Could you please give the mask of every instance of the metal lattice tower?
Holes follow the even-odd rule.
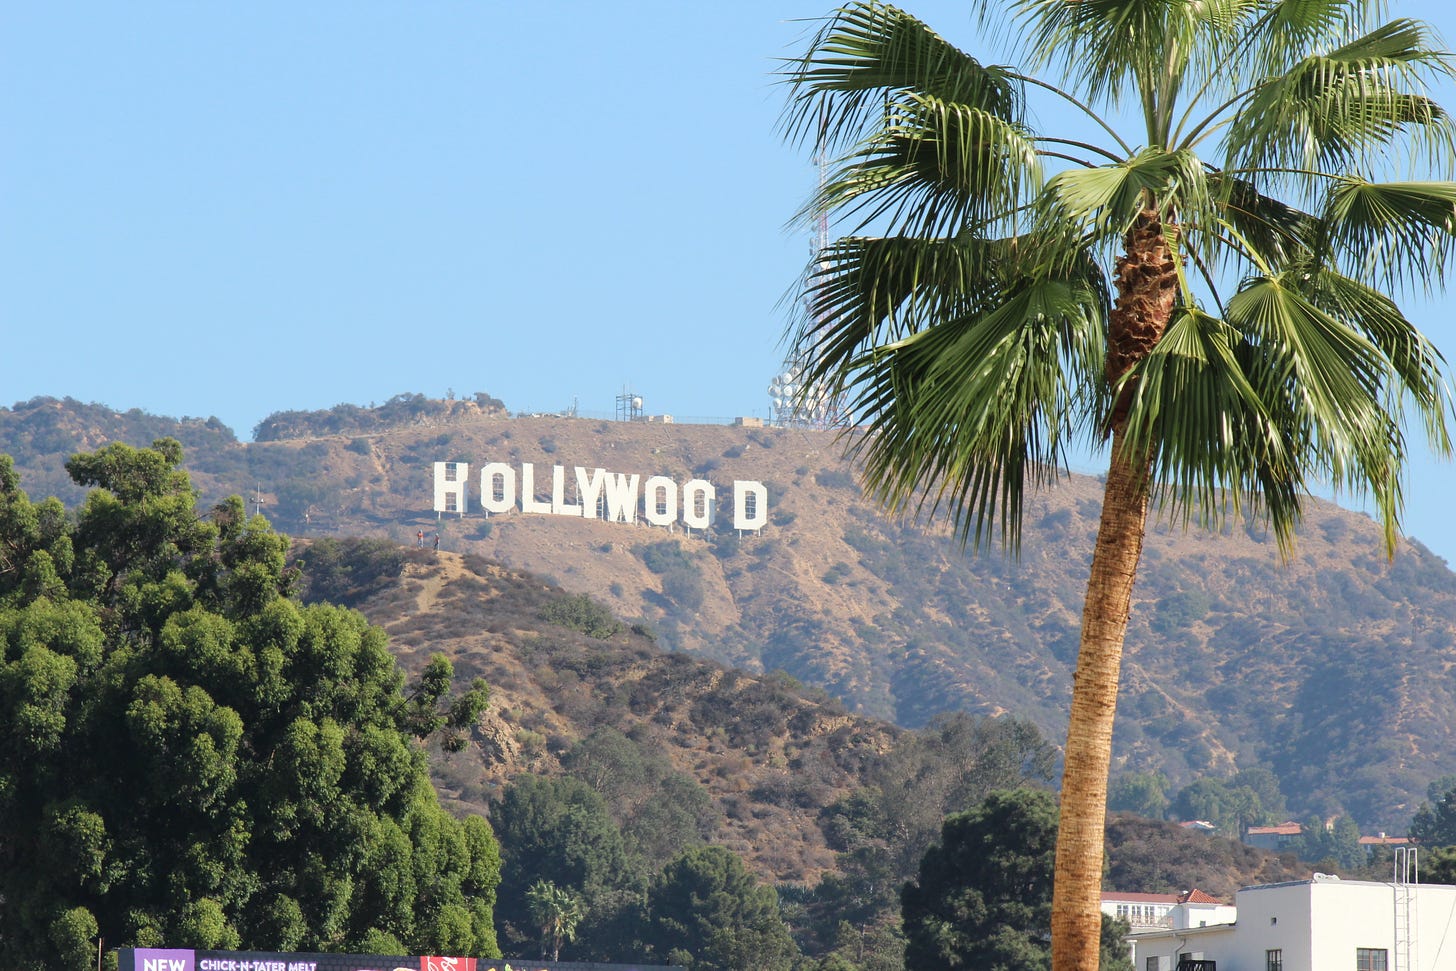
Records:
[[[792,354],[784,360],[781,372],[773,378],[768,389],[771,405],[771,423],[779,426],[823,428],[838,424],[843,416],[843,396],[833,395],[821,386],[810,387],[803,381],[803,366]],[[820,130],[814,161],[818,171],[818,188],[821,193],[828,179],[827,128],[827,115],[821,113]],[[820,212],[811,241],[811,259],[821,260],[819,269],[827,269],[822,257],[829,245],[828,212]],[[806,295],[806,316],[813,316],[812,299]],[[816,319],[814,323],[817,330],[820,321]]]

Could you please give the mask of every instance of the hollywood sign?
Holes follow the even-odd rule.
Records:
[[[519,510],[523,513],[599,519],[610,522],[635,523],[640,519],[654,526],[672,526],[675,522],[692,529],[709,529],[713,522],[717,488],[707,480],[694,477],[680,486],[672,477],[661,475],[643,476],[575,466],[569,482],[566,466],[551,465],[549,494],[546,498],[544,475],[539,481],[534,463],[520,463],[518,468],[505,463],[491,461],[479,467],[477,492],[478,502],[487,515]],[[464,514],[469,511],[469,462],[434,462],[434,512]],[[732,484],[733,529],[756,531],[768,523],[768,499],[766,486],[756,480],[734,480]],[[569,496],[568,485],[575,486]]]

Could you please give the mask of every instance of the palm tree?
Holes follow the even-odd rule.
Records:
[[[535,882],[526,892],[527,903],[531,917],[541,932],[541,956],[544,960],[548,956],[553,963],[558,960],[561,945],[574,939],[576,929],[584,915],[581,899],[569,890],[544,879]]]
[[[1388,294],[1440,285],[1453,247],[1456,187],[1449,179],[1455,152],[1451,119],[1422,92],[1453,69],[1422,23],[1376,20],[1380,4],[1358,0],[1012,0],[1005,19],[981,18],[1021,41],[1027,69],[981,63],[911,16],[881,3],[853,2],[830,17],[788,71],[787,137],[833,157],[804,217],[846,221],[853,229],[818,252],[804,279],[804,315],[793,335],[809,389],[843,396],[858,425],[846,439],[872,497],[895,514],[949,518],[962,540],[1019,547],[1023,493],[1056,481],[1074,444],[1104,449],[1109,461],[1069,713],[1052,928],[1055,971],[1096,967],[1107,774],[1122,648],[1149,507],[1186,526],[1215,526],[1231,515],[1262,518],[1288,555],[1306,496],[1317,484],[1369,501],[1383,521],[1387,556],[1397,545],[1408,413],[1417,418],[1435,453],[1449,455],[1450,394],[1443,359]],[[1086,123],[1055,138],[1032,129],[1026,99],[1052,98]]]

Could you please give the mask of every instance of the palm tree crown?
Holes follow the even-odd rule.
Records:
[[[1450,455],[1451,397],[1442,357],[1408,320],[1391,294],[1441,286],[1456,238],[1456,146],[1451,119],[1424,91],[1453,67],[1421,23],[1382,19],[1381,4],[1359,0],[1013,0],[1003,30],[1020,42],[1025,70],[979,62],[906,13],[878,2],[854,2],[833,14],[788,71],[787,133],[836,159],[804,216],[848,221],[851,232],[828,245],[808,268],[796,345],[808,393],[843,395],[857,424],[848,447],[861,460],[867,490],[892,511],[949,516],[964,540],[1018,542],[1023,494],[1059,476],[1072,441],[1105,442],[1109,462],[1069,714],[1052,920],[1054,971],[1095,968],[1107,776],[1122,649],[1149,504],[1187,525],[1247,514],[1264,519],[1287,553],[1307,494],[1319,483],[1370,501],[1384,523],[1387,553],[1397,542],[1409,412],[1439,455]],[[1082,124],[1057,136],[1035,130],[1027,105],[1032,98],[1061,102]]]
[[[1421,25],[1405,19],[1370,27],[1362,3],[1024,0],[1014,6],[1033,69],[1059,68],[1064,88],[1007,67],[980,63],[901,10],[877,3],[850,4],[830,19],[790,71],[789,135],[840,150],[838,165],[806,210],[853,219],[856,228],[815,258],[798,343],[812,379],[849,391],[852,411],[867,432],[857,443],[877,495],[893,508],[946,503],[953,519],[979,542],[999,524],[1014,544],[1023,489],[1055,474],[1074,435],[1106,436],[1123,417],[1130,444],[1149,454],[1157,496],[1174,513],[1205,518],[1251,503],[1287,545],[1309,486],[1320,481],[1372,499],[1395,543],[1406,442],[1403,410],[1414,405],[1437,452],[1449,452],[1444,361],[1386,293],[1398,287],[1440,285],[1452,247],[1456,183],[1393,177],[1418,172],[1448,178],[1456,146],[1450,117],[1419,90],[1452,67]],[[1026,120],[1028,91],[1060,100],[1095,125],[1100,142],[1038,134]],[[1132,112],[1142,130],[1125,137],[1092,110],[1095,105]],[[1165,254],[1128,265],[1129,233]]]

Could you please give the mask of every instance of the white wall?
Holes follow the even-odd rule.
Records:
[[[1236,941],[1227,955],[1227,971],[1243,968],[1265,971],[1267,950],[1281,949],[1284,971],[1313,971],[1313,928],[1309,894],[1311,883],[1300,882],[1242,889],[1237,893],[1235,902],[1238,913]],[[1355,971],[1352,951],[1348,964],[1318,965],[1333,971]],[[1226,962],[1220,961],[1220,971],[1224,971]]]
[[[1411,888],[1414,892],[1410,923],[1412,944],[1409,965],[1396,961],[1396,888],[1390,884],[1353,881],[1314,882],[1310,887],[1314,924],[1313,968],[1355,967],[1356,948],[1379,948],[1387,950],[1389,970],[1432,971],[1456,971],[1456,885],[1418,885]]]
[[[1231,924],[1235,922],[1237,914],[1237,906],[1226,904],[1196,904],[1186,903],[1177,906],[1173,912],[1173,927],[1178,928],[1194,928],[1219,924]]]
[[[1225,968],[1223,955],[1229,951],[1235,934],[1235,926],[1226,924],[1194,929],[1162,931],[1146,935],[1135,935],[1134,954],[1135,971],[1148,971],[1148,958],[1156,956],[1159,961],[1157,971],[1174,971],[1179,954],[1188,953],[1199,959],[1206,958],[1218,961],[1219,971],[1233,971],[1232,966]],[[1263,971],[1262,961],[1258,971]]]
[[[1161,959],[1159,971],[1173,971],[1179,952],[1217,961],[1218,971],[1265,971],[1267,950],[1281,949],[1284,971],[1355,971],[1356,948],[1385,949],[1389,971],[1456,971],[1456,886],[1427,884],[1413,887],[1411,960],[1397,962],[1395,924],[1395,887],[1384,882],[1324,880],[1244,888],[1236,896],[1237,918],[1235,924],[1135,935],[1135,971],[1146,971],[1146,957],[1156,954]]]

